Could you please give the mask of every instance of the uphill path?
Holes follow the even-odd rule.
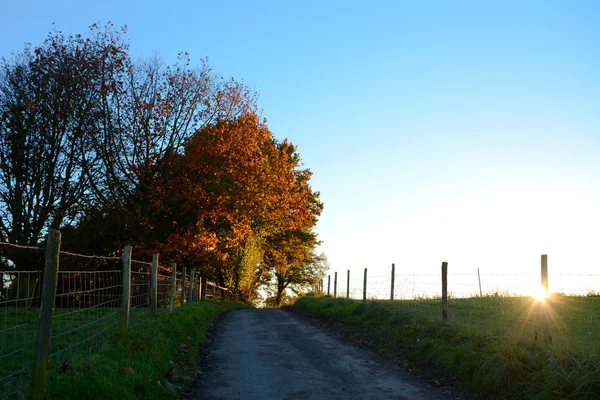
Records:
[[[242,309],[229,312],[217,324],[213,341],[205,351],[204,358],[207,362],[195,386],[193,399],[297,400],[320,399],[342,400],[351,399],[403,399],[426,400],[448,399],[449,395],[418,380],[407,371],[368,349],[356,346],[321,328],[294,313],[278,309]]]

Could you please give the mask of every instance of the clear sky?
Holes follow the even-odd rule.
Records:
[[[77,34],[96,21],[128,25],[131,51],[136,58],[158,54],[170,63],[180,51],[188,51],[194,60],[207,57],[215,72],[240,79],[260,93],[259,103],[274,135],[296,143],[307,167],[314,171],[313,185],[326,205],[317,229],[333,270],[358,273],[368,266],[371,274],[386,274],[393,261],[399,273],[438,273],[441,261],[448,261],[452,272],[516,273],[538,271],[540,254],[548,253],[551,273],[600,273],[600,2],[591,1],[238,1],[14,1],[2,0],[0,19],[0,56],[7,56],[26,42],[40,44],[55,23],[60,30]]]

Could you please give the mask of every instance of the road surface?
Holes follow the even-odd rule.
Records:
[[[360,399],[421,399],[426,400],[447,399],[448,395],[417,380],[407,371],[367,349],[355,346],[320,328],[292,312],[276,309],[244,309],[229,312],[217,325],[214,339],[205,352],[207,364],[196,387],[196,400],[206,399],[283,400],[327,399],[337,400]]]

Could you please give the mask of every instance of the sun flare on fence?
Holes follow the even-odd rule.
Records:
[[[536,300],[537,301],[545,301],[548,296],[548,294],[546,290],[541,286],[539,286],[535,288],[533,292],[533,296]]]

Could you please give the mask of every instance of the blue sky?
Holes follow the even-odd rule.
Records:
[[[600,5],[593,1],[386,1],[296,1],[238,1],[208,2],[98,1],[21,1],[3,5],[0,17],[0,56],[22,48],[24,42],[40,43],[55,23],[58,29],[77,34],[96,21],[128,25],[131,51],[135,57],[160,56],[170,63],[180,51],[188,51],[194,60],[207,57],[215,72],[242,80],[260,93],[259,103],[274,135],[296,143],[307,167],[314,172],[313,187],[320,191],[326,208],[317,229],[334,271],[352,270],[355,275],[365,267],[384,274],[395,261],[399,273],[437,273],[441,261],[449,261],[451,271],[472,273],[477,268],[490,272],[538,271],[540,253],[548,253],[552,273],[599,272],[596,251],[600,238],[600,32]]]

